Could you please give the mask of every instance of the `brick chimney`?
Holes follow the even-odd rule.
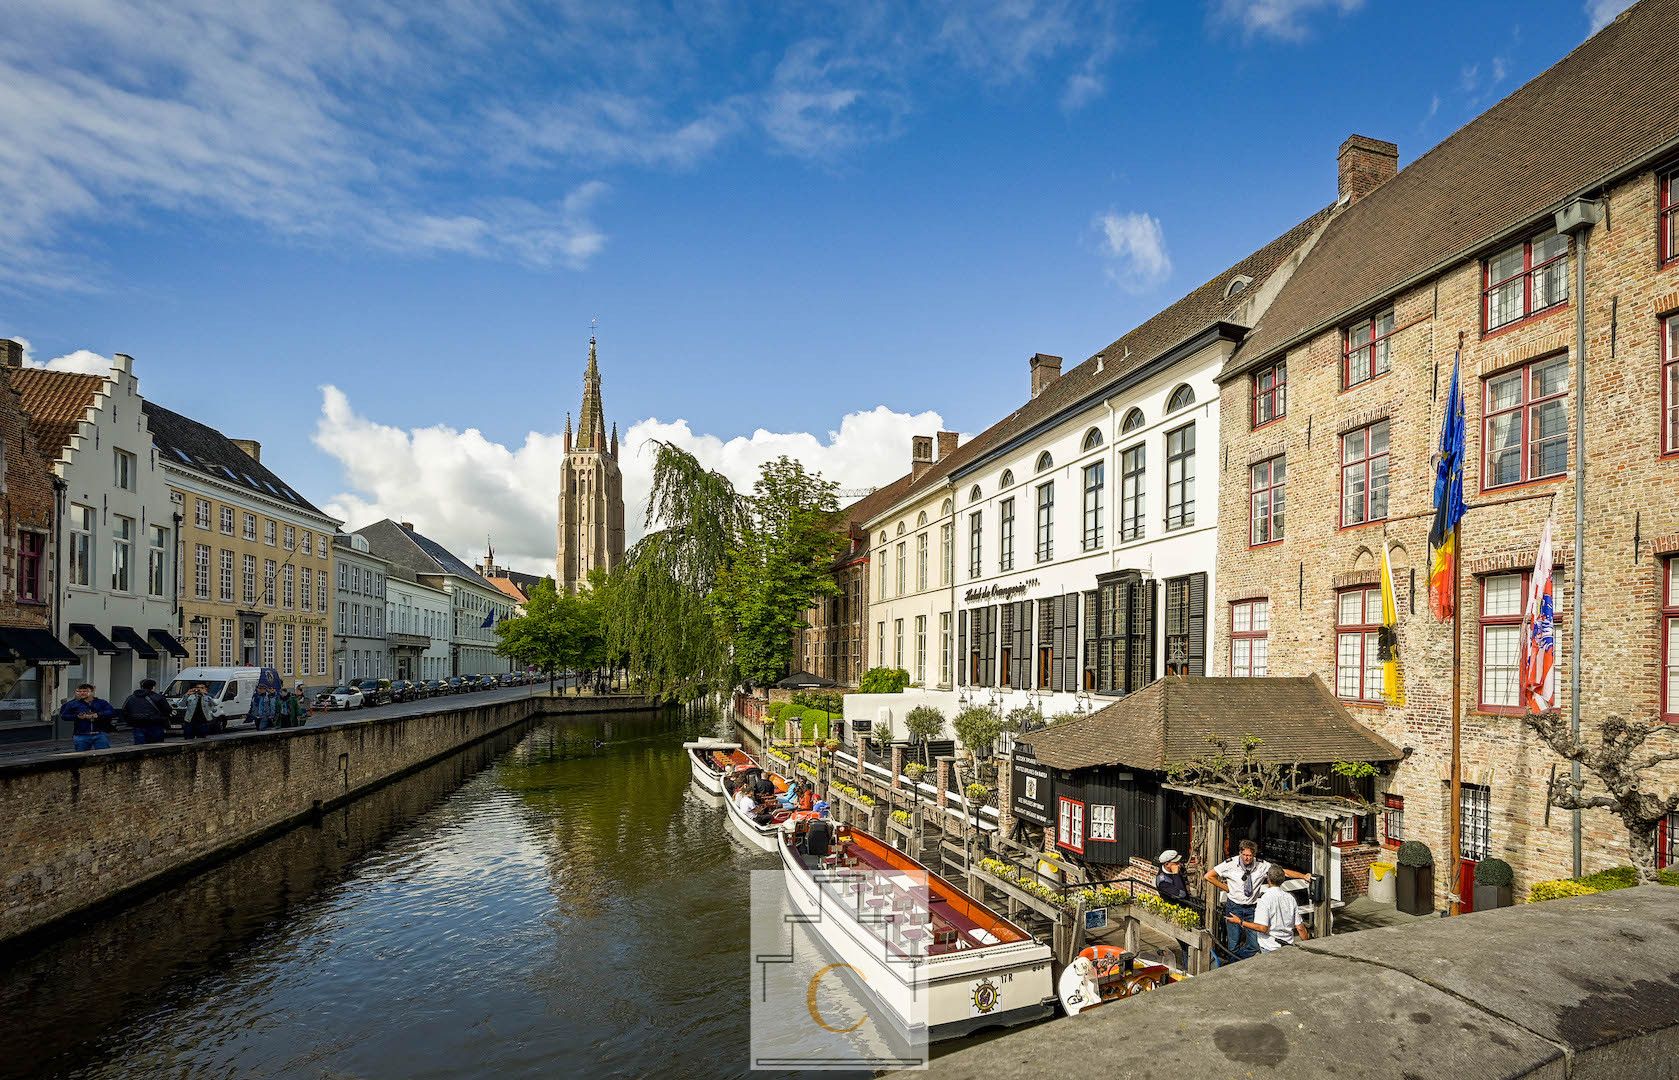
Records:
[[[23,348],[21,343],[10,339],[0,339],[0,367],[11,369],[22,368]]]
[[[1029,360],[1031,379],[1031,397],[1035,398],[1045,389],[1060,377],[1063,358],[1059,356],[1037,353]]]
[[[254,461],[260,463],[261,445],[259,441],[244,439],[231,439],[230,441],[239,449]]]
[[[1398,149],[1396,144],[1355,134],[1348,137],[1341,146],[1338,155],[1338,183],[1339,197],[1348,202],[1353,202],[1367,195],[1397,174]]]
[[[937,460],[943,461],[957,448],[959,439],[958,433],[953,431],[939,431],[936,436],[937,444]]]
[[[931,468],[934,462],[934,440],[932,436],[917,435],[912,437],[912,457],[911,470],[913,479],[918,480]]]

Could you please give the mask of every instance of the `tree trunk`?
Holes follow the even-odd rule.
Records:
[[[1627,824],[1628,843],[1632,864],[1642,884],[1657,881],[1656,852],[1656,825],[1652,823],[1646,828],[1638,828]]]

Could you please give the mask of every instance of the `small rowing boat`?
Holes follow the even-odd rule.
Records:
[[[960,1036],[983,1028],[1020,1025],[1051,1017],[1056,1002],[1049,947],[908,855],[860,829],[833,825],[834,852],[817,857],[803,851],[802,839],[811,822],[803,814],[782,828],[779,848],[789,897],[831,954],[858,973],[861,986],[883,1004],[904,1028],[912,1031],[924,1025],[929,1042]]]
[[[712,738],[704,738],[684,743],[683,747],[689,754],[691,770],[694,782],[712,795],[723,795],[722,778],[731,767],[736,770],[756,766],[757,762],[742,750],[740,744]]]

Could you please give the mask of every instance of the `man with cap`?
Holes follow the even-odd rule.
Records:
[[[1192,903],[1184,876],[1182,857],[1175,849],[1167,849],[1160,854],[1157,861],[1160,869],[1155,880],[1155,891],[1160,898],[1177,904],[1188,905]]]

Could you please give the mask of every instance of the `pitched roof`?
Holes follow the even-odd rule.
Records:
[[[1679,1],[1643,0],[1551,67],[1337,215],[1225,370],[1228,377],[1404,288],[1465,259],[1482,248],[1679,143],[1679,79],[1674,79],[1672,42],[1679,37]]]
[[[354,531],[366,539],[371,550],[379,557],[418,574],[447,574],[462,578],[495,592],[502,591],[441,545],[416,531],[388,518]]]
[[[57,461],[75,433],[88,407],[92,405],[96,394],[104,386],[105,378],[99,375],[48,370],[36,368],[21,368],[11,371],[11,381],[19,393],[24,410],[29,414],[41,455],[48,461]]]
[[[249,489],[264,497],[287,503],[324,518],[329,516],[288,486],[282,479],[243,451],[229,438],[213,428],[146,400],[143,407],[154,443],[163,461],[201,473],[219,482]]]
[[[493,586],[510,599],[520,604],[526,604],[529,599],[528,592],[509,577],[497,576],[492,576],[485,579]]]
[[[870,515],[875,517],[905,500],[947,483],[949,477],[1065,410],[1111,388],[1177,346],[1220,322],[1234,319],[1263,284],[1328,221],[1335,207],[1325,207],[1224,271],[1211,278],[1061,376],[1032,399],[938,461],[917,480],[909,473],[863,500]],[[1238,275],[1252,280],[1246,288],[1230,293],[1230,284]]]
[[[1235,748],[1249,735],[1260,740],[1254,756],[1265,762],[1319,764],[1340,761],[1394,761],[1402,755],[1391,743],[1358,723],[1316,675],[1295,678],[1273,677],[1239,678],[1166,677],[1096,712],[1021,737],[1038,760],[1054,768],[1073,769],[1110,764],[1159,772],[1209,753],[1209,735]]]

